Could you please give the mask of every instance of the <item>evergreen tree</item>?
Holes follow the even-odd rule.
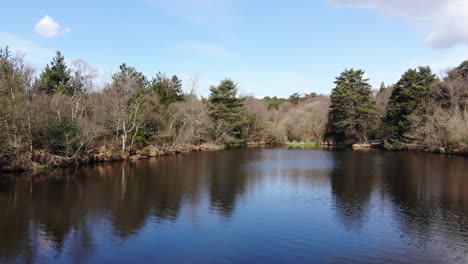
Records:
[[[465,72],[468,72],[468,60],[466,60],[462,62],[457,68],[457,70],[461,70]]]
[[[296,92],[297,93],[295,93],[291,95],[290,94],[289,101],[292,103],[296,105],[299,104],[300,100],[301,102],[301,98],[300,94]]]
[[[375,124],[376,116],[376,105],[371,96],[372,92],[368,80],[364,78],[364,71],[351,69],[343,72],[337,77],[335,82],[336,86],[332,91],[331,96],[331,104],[329,112],[329,130],[336,141],[348,143],[362,142],[366,142],[371,134]]]
[[[212,86],[210,89],[211,93],[208,99],[209,114],[213,121],[215,126],[215,136],[218,141],[233,146],[244,144],[242,137],[242,129],[246,126],[248,121],[245,113],[245,109],[243,103],[244,100],[236,97],[237,93],[237,84],[229,79],[225,79],[217,86]]]
[[[150,90],[154,92],[158,95],[160,103],[166,107],[172,103],[182,101],[184,100],[184,97],[182,89],[182,81],[175,75],[171,78],[169,78],[165,75],[159,72],[158,72],[153,80],[152,79]]]
[[[269,96],[265,97],[264,96],[263,100],[266,101],[269,111],[271,109],[279,110],[281,104],[287,100],[283,98],[278,98],[277,96],[271,97],[267,97]]]
[[[71,78],[70,70],[66,67],[64,56],[58,51],[50,64],[51,65],[47,64],[44,70],[41,74],[37,84],[37,91],[50,95],[57,93],[62,93],[70,95],[73,95],[74,91],[72,86],[70,82]]]
[[[462,62],[455,70],[466,80],[468,79],[468,60],[466,60]]]
[[[412,122],[412,118],[416,115],[423,114],[423,101],[427,96],[432,84],[437,80],[435,75],[431,71],[430,67],[420,67],[417,69],[410,69],[404,73],[398,82],[394,85],[394,89],[390,98],[386,115],[384,121],[387,127],[387,139],[389,142],[398,143],[402,141],[405,135],[410,129]],[[387,146],[391,146],[388,143]]]
[[[386,89],[385,83],[383,81],[380,86],[379,92],[381,93],[382,92]]]

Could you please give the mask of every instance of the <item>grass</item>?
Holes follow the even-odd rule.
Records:
[[[317,142],[313,141],[305,142],[290,141],[288,142],[287,143],[287,147],[292,148],[316,148],[317,146]]]
[[[50,166],[49,166],[46,164],[41,164],[35,169],[39,172],[45,172],[51,169]]]

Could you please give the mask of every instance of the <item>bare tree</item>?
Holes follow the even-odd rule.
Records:
[[[198,99],[195,92],[198,87],[198,74],[191,81],[191,92],[186,96],[186,100],[182,102],[177,102],[169,105],[167,112],[170,121],[166,130],[166,135],[173,140],[172,141],[173,146],[183,144],[198,144],[207,141],[209,138],[209,130],[212,125],[208,113],[207,106]]]
[[[141,73],[136,71],[133,67],[129,67],[124,64],[120,65],[120,72],[116,73],[112,78],[112,83],[106,86],[104,92],[107,102],[107,110],[110,114],[112,118],[112,128],[116,137],[121,137],[121,146],[123,152],[129,152],[130,150],[127,145],[130,135],[133,135],[132,139],[137,135],[141,126],[142,116],[142,106],[144,102],[144,94],[147,84],[146,78]]]

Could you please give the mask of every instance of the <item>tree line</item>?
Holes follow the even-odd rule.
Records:
[[[84,61],[79,60],[67,65],[64,57],[59,51],[36,78],[34,69],[7,48],[0,48],[0,159],[4,161],[22,156],[31,158],[39,151],[70,159],[93,153],[112,151],[129,155],[155,145],[173,147],[211,143],[240,146],[250,142],[283,143],[290,141],[308,141],[342,143],[347,145],[381,139],[387,149],[400,149],[412,145],[449,150],[464,151],[468,150],[468,123],[466,106],[468,98],[468,60],[449,71],[441,80],[427,67],[407,70],[393,86],[382,85],[379,91],[373,91],[363,70],[347,69],[338,76],[330,96],[323,95],[294,93],[289,98],[267,97],[261,99],[239,95],[237,83],[230,79],[221,80],[218,85],[210,87],[210,96],[201,99],[195,92],[199,82],[195,79],[189,92],[183,92],[181,79],[177,76],[168,76],[160,71],[150,78],[124,62],[103,87],[96,87],[96,71]]]
[[[440,79],[431,71],[430,67],[420,67],[406,71],[394,85],[386,86],[382,83],[379,91],[373,92],[362,70],[346,70],[337,77],[335,82],[336,86],[331,93],[331,105],[329,113],[329,123],[326,137],[339,142],[344,142],[348,144],[367,142],[371,139],[382,140],[386,149],[396,150],[401,149],[413,149],[446,152],[466,153],[468,149],[468,114],[467,110],[468,98],[468,61],[464,61],[457,67],[450,70]]]

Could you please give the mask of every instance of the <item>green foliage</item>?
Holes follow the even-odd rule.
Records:
[[[292,103],[296,105],[299,104],[299,103],[302,99],[299,93],[295,93],[291,95],[290,94],[289,101]]]
[[[8,47],[0,48],[0,156],[11,154],[21,150],[26,144],[21,144],[26,142],[29,143],[29,137],[25,136],[25,132],[28,131],[27,114],[27,107],[29,99],[30,83],[32,70],[24,64],[21,59],[13,55]]]
[[[123,62],[119,67],[119,72],[112,76],[112,86],[118,90],[120,90],[124,92],[128,95],[140,93],[144,92],[147,88],[148,82],[145,76],[141,72],[137,71],[134,67],[128,66]]]
[[[141,148],[142,147],[146,145],[148,140],[148,137],[142,133],[141,133],[134,135],[134,144]]]
[[[74,140],[79,134],[79,129],[75,121],[71,117],[62,116],[62,117],[53,119],[48,122],[41,128],[37,131],[35,131],[34,138],[34,143],[35,147],[39,148],[43,148],[49,150],[50,152],[58,155],[67,156],[71,155],[76,149],[78,147],[76,142]]]
[[[209,115],[212,119],[214,123],[214,133],[217,140],[230,146],[236,146],[244,144],[241,134],[248,121],[243,104],[243,99],[236,97],[237,93],[237,84],[229,79],[225,79],[217,86],[212,86],[210,89],[211,93],[208,100],[208,107]]]
[[[272,109],[279,110],[280,105],[287,100],[283,98],[279,98],[275,96],[273,97],[264,97],[264,99],[267,103],[268,108],[269,110]]]
[[[398,140],[391,139],[388,139],[384,140],[384,144],[383,147],[388,150],[399,150],[403,149],[403,144]]]
[[[457,70],[465,72],[465,73],[468,72],[468,60],[463,61],[456,69],[457,69]]]
[[[150,90],[158,95],[161,104],[166,107],[172,103],[182,101],[184,100],[184,95],[182,89],[182,81],[175,75],[170,78],[163,74],[158,72],[151,82]]]
[[[23,94],[28,91],[26,91],[27,82],[29,81],[25,75],[25,67],[21,60],[11,54],[8,46],[4,48],[0,48],[0,96],[13,100],[15,94]]]
[[[221,81],[219,85],[212,87],[209,98],[198,98],[194,95],[183,95],[181,80],[176,76],[169,78],[160,72],[149,82],[145,76],[134,68],[123,64],[102,91],[87,93],[94,87],[91,73],[75,64],[76,71],[70,72],[60,51],[44,70],[31,90],[33,71],[21,58],[13,56],[8,48],[0,48],[0,159],[23,155],[35,150],[40,150],[57,155],[70,157],[81,154],[115,149],[113,145],[122,144],[122,150],[131,154],[137,149],[143,149],[149,145],[169,143],[174,145],[212,143],[228,147],[244,145],[246,140],[257,142],[287,142],[288,147],[314,148],[326,133],[338,143],[352,144],[358,142],[365,142],[378,135],[384,140],[384,147],[388,149],[403,149],[407,141],[415,146],[429,146],[433,149],[467,151],[467,144],[468,60],[451,70],[439,83],[429,67],[408,70],[395,85],[387,86],[382,82],[376,98],[383,124],[377,132],[377,117],[376,104],[372,98],[371,88],[362,70],[346,70],[337,77],[331,96],[319,96],[315,93],[300,95],[296,93],[287,98],[266,97],[261,100],[252,97],[244,99],[237,96],[237,84],[228,79]]]
[[[8,140],[8,127],[7,122],[10,121],[4,118],[8,116],[10,99],[11,100],[9,91],[12,86],[11,82],[15,74],[14,60],[7,45],[6,49],[0,48],[0,105],[0,117],[6,121],[0,122],[0,158],[5,155],[9,152],[10,148]],[[15,86],[13,83],[13,87]]]
[[[64,56],[58,51],[50,64],[51,65],[47,64],[44,70],[41,74],[37,83],[36,88],[37,91],[48,95],[52,95],[57,93],[61,93],[69,95],[73,95],[74,91],[70,81],[71,77],[70,70],[66,67]]]
[[[412,124],[412,120],[415,115],[420,115],[424,113],[423,102],[427,96],[430,89],[433,84],[437,79],[429,67],[420,67],[417,69],[410,69],[404,73],[398,82],[394,85],[394,89],[390,98],[386,115],[384,121],[388,129],[387,135],[387,139],[391,139],[393,142],[403,140],[405,134],[409,131]]]
[[[313,141],[305,142],[289,141],[288,143],[287,141],[287,147],[292,148],[316,148],[317,146],[317,142]]]
[[[379,93],[381,93],[385,91],[386,89],[385,83],[383,82],[382,82],[379,89]]]
[[[336,86],[332,91],[331,96],[331,105],[329,113],[329,130],[336,141],[341,142],[353,143],[360,142],[366,142],[371,134],[375,124],[377,111],[375,101],[371,98],[372,91],[367,79],[364,78],[364,71],[351,69],[343,72],[337,77],[335,82]]]

